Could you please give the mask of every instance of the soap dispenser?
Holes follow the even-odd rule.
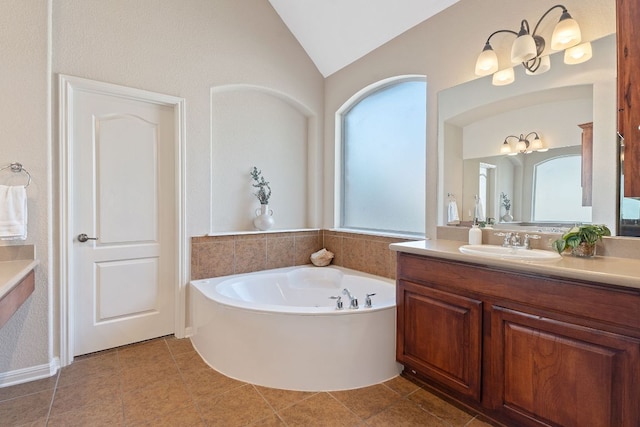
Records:
[[[468,240],[469,244],[476,245],[481,245],[482,243],[482,231],[479,227],[478,223],[477,222],[477,218],[475,218],[472,226],[469,231],[469,238]]]

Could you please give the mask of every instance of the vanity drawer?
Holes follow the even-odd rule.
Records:
[[[470,296],[485,298],[489,297],[494,301],[501,301],[515,303],[524,309],[530,307],[532,311],[557,313],[584,319],[583,324],[590,327],[593,322],[598,322],[597,326],[619,333],[623,327],[625,333],[640,337],[640,289],[618,287],[596,283],[519,271],[515,270],[409,254],[399,252],[397,278],[447,291],[456,290]]]

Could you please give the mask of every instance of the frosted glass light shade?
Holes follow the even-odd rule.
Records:
[[[578,64],[588,61],[592,56],[592,47],[590,42],[586,42],[573,47],[566,50],[564,56],[564,62],[571,65]]]
[[[507,85],[513,83],[515,79],[514,70],[513,68],[509,68],[498,71],[493,74],[492,84],[496,86],[500,86]]]
[[[541,140],[537,135],[531,143],[530,148],[530,149],[534,151],[540,151],[544,149],[543,144]]]
[[[527,69],[525,69],[525,73],[528,75],[538,75],[544,73],[550,69],[551,67],[550,58],[548,55],[544,55],[546,56],[540,57],[540,64],[536,70],[535,72],[532,72]]]
[[[478,57],[475,68],[475,74],[479,76],[485,76],[494,73],[498,70],[498,59],[496,53],[489,45],[488,49],[485,45],[485,48]]]
[[[536,57],[537,53],[535,41],[533,37],[529,34],[525,34],[517,37],[512,45],[511,56],[511,61],[515,64],[527,61],[532,59]]]
[[[551,48],[554,50],[563,50],[575,46],[581,42],[581,33],[578,23],[566,12],[565,12],[558,23],[555,27],[552,35],[551,44]]]
[[[522,152],[527,151],[527,144],[525,140],[521,138],[516,144],[516,151]]]
[[[511,154],[512,152],[512,150],[510,144],[505,140],[501,147],[500,152],[502,154]]]

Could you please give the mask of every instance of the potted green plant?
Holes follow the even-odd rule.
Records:
[[[566,248],[571,248],[571,252],[573,256],[589,257],[595,255],[596,247],[596,242],[601,241],[603,236],[610,236],[612,231],[605,225],[599,225],[591,224],[585,225],[575,226],[563,235],[561,239],[558,239],[553,242],[553,248],[562,253]]]
[[[269,199],[271,195],[271,189],[269,183],[262,175],[262,171],[258,169],[254,166],[250,173],[254,183],[251,185],[259,190],[254,194],[258,199],[261,206],[255,212],[256,216],[253,221],[254,225],[257,229],[265,231],[273,227],[274,223],[273,210],[269,209]]]
[[[258,199],[261,205],[268,205],[271,194],[271,189],[269,184],[262,175],[262,171],[257,169],[255,165],[250,173],[252,178],[255,183],[251,185],[259,190],[254,194]]]

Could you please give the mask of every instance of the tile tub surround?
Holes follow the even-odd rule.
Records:
[[[322,248],[322,235],[319,229],[309,231],[281,232],[229,234],[212,236],[193,237],[191,244],[191,279],[196,280],[258,271],[283,267],[308,264],[311,254]]]
[[[396,377],[386,382],[365,388],[336,392],[300,392],[265,388],[231,379],[208,367],[193,349],[189,340],[165,337],[80,357],[53,377],[37,381],[0,389],[0,425],[5,426],[147,426],[206,426],[210,425],[235,426],[245,425],[262,426],[389,426],[394,425],[417,426],[484,427],[490,425],[472,413],[450,404],[402,377]]]
[[[311,254],[323,248],[335,253],[332,264],[388,278],[395,278],[396,259],[395,253],[389,249],[389,244],[411,241],[407,239],[331,230],[311,230],[303,231],[231,234],[193,237],[191,244],[191,279],[196,280],[291,266],[309,264]]]

